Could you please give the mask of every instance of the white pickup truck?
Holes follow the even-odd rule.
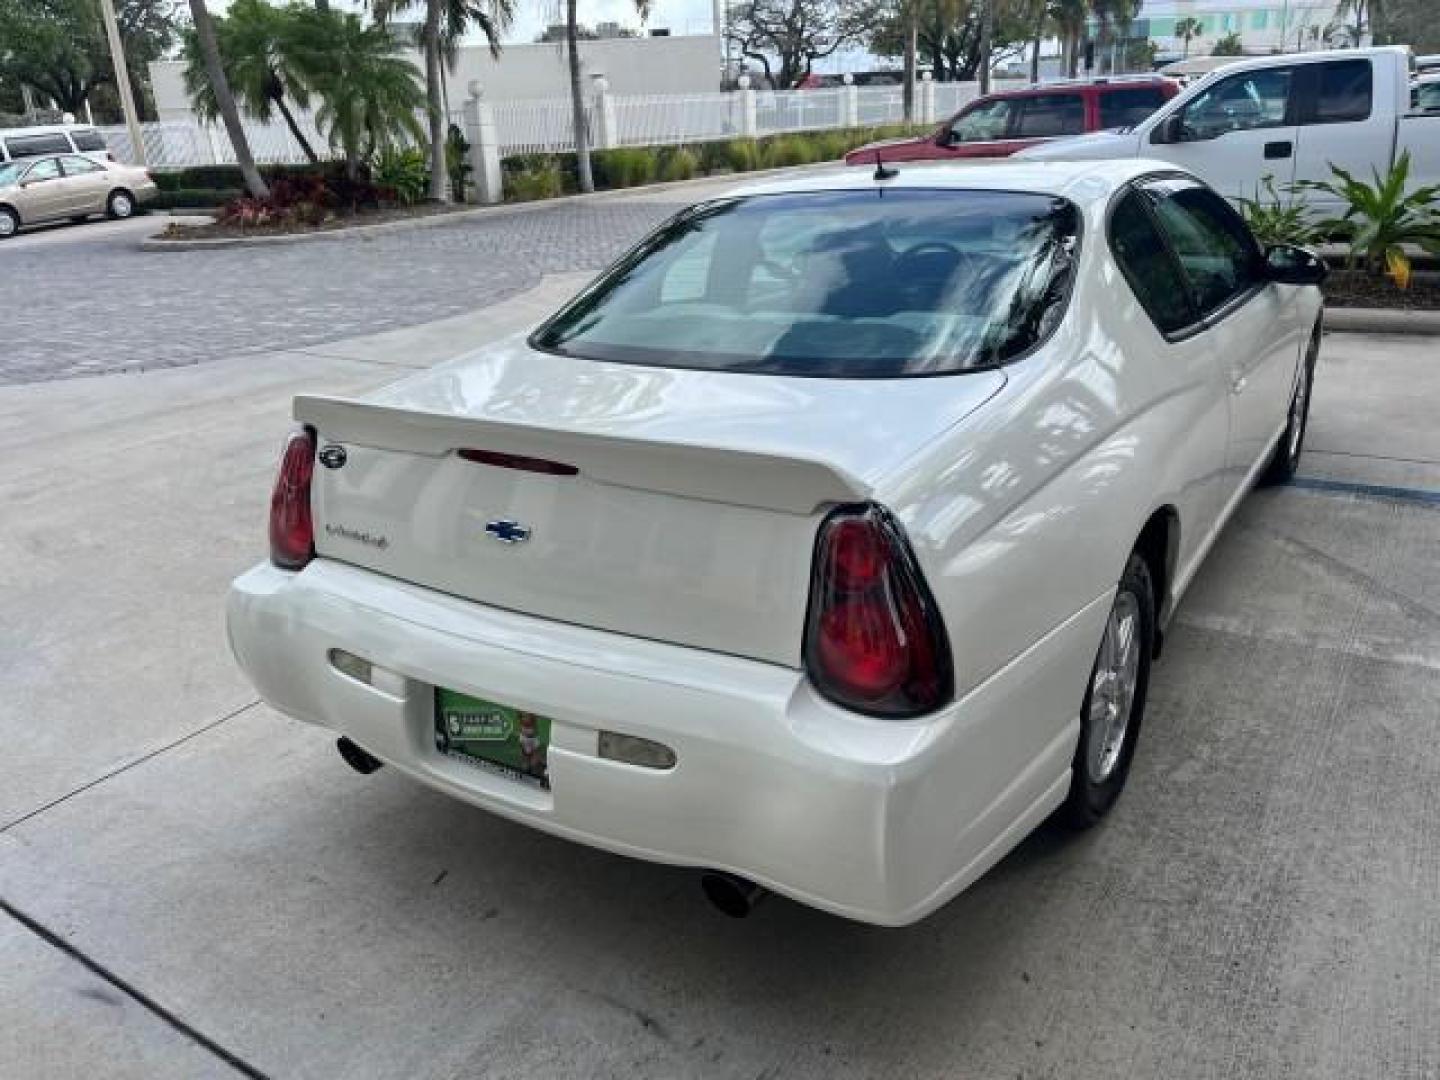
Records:
[[[1332,163],[1368,181],[1374,168],[1383,176],[1398,157],[1408,149],[1411,156],[1410,187],[1440,182],[1440,114],[1411,111],[1411,55],[1406,47],[1379,47],[1271,56],[1239,60],[1213,72],[1131,128],[1054,141],[1021,152],[1017,157],[1038,160],[1106,159],[1140,157],[1171,161],[1192,171],[1229,198],[1254,198],[1265,177],[1271,177],[1278,192],[1296,181],[1330,180]],[[1312,191],[1304,198],[1317,212],[1339,211]]]

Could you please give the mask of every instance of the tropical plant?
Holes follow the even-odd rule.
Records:
[[[458,202],[465,202],[470,175],[474,172],[469,157],[471,146],[460,127],[452,123],[447,129],[446,146],[446,159],[452,197]]]
[[[1311,224],[1308,209],[1303,202],[1295,199],[1285,200],[1276,189],[1273,176],[1266,175],[1256,190],[1254,199],[1239,199],[1241,213],[1250,229],[1261,244],[1307,244],[1315,241],[1315,231]]]
[[[518,163],[519,167],[506,173],[505,180],[511,197],[520,201],[550,198],[560,195],[564,189],[564,179],[558,162],[552,157],[536,155],[526,158]]]
[[[1204,24],[1197,18],[1189,16],[1178,19],[1176,23],[1173,35],[1182,41],[1182,58],[1188,58],[1191,41],[1204,35]]]
[[[1243,44],[1241,37],[1237,32],[1233,31],[1218,39],[1211,52],[1211,56],[1222,57],[1238,57],[1244,55]]]
[[[253,199],[268,198],[269,189],[258,170],[240,119],[238,108],[226,76],[215,29],[204,0],[188,0],[197,47],[212,89],[213,97],[231,143],[247,189]]]
[[[593,164],[599,186],[611,188],[621,188],[643,185],[653,181],[657,164],[655,151],[646,148],[619,148],[595,152]]]
[[[406,148],[386,147],[379,152],[372,169],[372,180],[378,187],[392,193],[395,200],[402,205],[409,206],[424,199],[429,186],[429,178],[426,152],[417,148]]]
[[[315,119],[332,146],[339,148],[345,157],[347,176],[357,179],[362,161],[391,147],[424,143],[426,130],[417,117],[426,104],[426,95],[416,68],[403,54],[401,45],[383,26],[365,26],[357,15],[308,10],[304,15],[305,51],[318,58],[311,62],[316,72],[314,87],[322,102]]]
[[[1372,170],[1373,184],[1355,178],[1350,172],[1332,164],[1333,181],[1302,181],[1296,188],[1317,191],[1341,202],[1345,209],[1341,216],[1326,219],[1316,224],[1316,232],[1349,244],[1347,264],[1352,267],[1359,263],[1369,274],[1389,276],[1401,290],[1410,287],[1411,261],[1404,245],[1415,245],[1430,253],[1440,255],[1440,184],[1417,187],[1407,193],[1411,158],[1407,150],[1382,179],[1378,170]]]
[[[376,19],[384,26],[397,14],[423,5],[424,18],[418,41],[425,60],[425,90],[430,156],[430,199],[437,202],[449,201],[445,153],[446,119],[444,100],[442,61],[453,70],[458,60],[458,44],[470,29],[478,30],[487,40],[492,56],[500,56],[502,36],[512,23],[515,10],[515,0],[371,0]]]
[[[688,180],[698,175],[700,167],[699,156],[693,151],[685,146],[672,148],[661,156],[659,170],[660,180],[668,182]]]
[[[308,109],[315,72],[313,59],[303,49],[299,14],[307,9],[294,7],[277,8],[262,0],[234,0],[225,17],[213,20],[226,77],[239,104],[254,117],[268,122],[277,110],[306,157],[313,163],[319,159],[297,122],[289,104]],[[212,122],[219,112],[212,83],[208,76],[195,32],[186,34],[183,54],[187,64],[183,76],[186,91],[198,113]]]

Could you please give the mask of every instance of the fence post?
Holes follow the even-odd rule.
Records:
[[[840,127],[848,129],[859,128],[859,112],[858,89],[854,82],[853,74],[846,73],[843,77],[843,86],[841,100],[841,112]]]
[[[740,132],[743,137],[754,139],[757,135],[757,123],[756,94],[748,74],[742,74],[737,81],[739,88],[738,92],[741,100]]]
[[[919,121],[923,124],[932,124],[936,122],[936,89],[932,72],[926,71],[922,75],[919,116]]]
[[[610,92],[609,84],[603,73],[597,72],[592,74],[594,128],[595,149],[610,149],[619,145],[613,96]]]
[[[469,154],[476,201],[487,204],[500,203],[503,198],[503,184],[500,160],[498,135],[491,105],[483,99],[483,85],[477,80],[472,80],[467,87],[469,95],[462,108],[465,136],[470,145]]]

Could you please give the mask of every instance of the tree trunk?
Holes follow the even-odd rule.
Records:
[[[429,114],[430,160],[430,185],[429,198],[432,202],[449,203],[447,171],[445,161],[445,120],[441,96],[440,27],[442,0],[427,0],[422,43],[425,51],[427,108]]]
[[[1045,0],[1036,0],[1037,11],[1032,42],[1033,48],[1030,67],[1030,83],[1039,83],[1040,55],[1044,33],[1047,6]]]
[[[981,95],[989,94],[991,86],[991,74],[994,28],[994,11],[996,0],[983,0],[981,28],[979,71],[979,91]]]
[[[903,104],[903,118],[906,123],[914,123],[916,114],[916,82],[918,23],[918,13],[912,4],[907,21],[904,55],[904,68],[902,100]]]
[[[269,190],[256,165],[244,131],[236,104],[224,72],[213,23],[210,18],[205,0],[188,0],[192,21],[207,73],[213,89],[218,109],[230,140],[247,190],[256,199],[268,198]]]
[[[585,116],[583,87],[581,81],[581,65],[578,50],[578,32],[576,0],[566,0],[566,44],[568,60],[574,143],[577,157],[577,168],[580,190],[587,193],[595,191]]]
[[[290,131],[311,164],[318,164],[318,156],[300,129],[294,116],[281,96],[272,99],[279,110]]]

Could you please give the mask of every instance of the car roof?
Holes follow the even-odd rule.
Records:
[[[83,124],[53,124],[33,126],[6,128],[0,128],[0,137],[43,135],[95,130],[93,125]]]
[[[1108,200],[1110,195],[1132,179],[1155,172],[1187,172],[1168,162],[1130,158],[1111,160],[1069,161],[1017,161],[1013,159],[976,159],[963,162],[886,162],[895,175],[877,180],[872,169],[861,166],[845,166],[794,177],[747,183],[727,192],[725,197],[878,189],[949,190],[991,190],[1063,196],[1082,206]]]

